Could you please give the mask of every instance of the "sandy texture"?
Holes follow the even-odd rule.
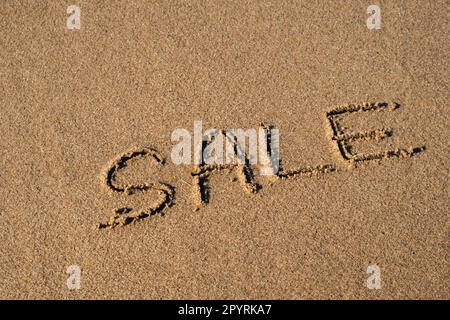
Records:
[[[367,1],[86,1],[76,1],[81,8],[81,30],[66,30],[67,1],[5,1],[0,2],[0,134],[1,162],[0,179],[0,298],[154,298],[277,298],[449,298],[449,81],[449,20],[448,1],[377,1],[382,11],[382,30],[367,30]],[[282,171],[278,177],[266,178],[255,173],[253,182],[245,180],[243,168],[215,170],[203,176],[208,181],[209,199],[205,204],[196,191],[200,177],[194,166],[175,166],[170,159],[172,130],[179,128],[193,129],[194,120],[202,120],[204,128],[256,128],[265,122],[280,129]],[[127,152],[156,149],[161,159],[148,152],[117,169],[117,191],[107,184],[107,171]],[[377,264],[381,269],[382,289],[370,291],[366,286],[367,266]],[[81,289],[72,291],[66,287],[67,267],[76,264],[82,268]],[[369,110],[371,106],[386,102],[389,110]],[[339,128],[332,128],[333,117],[338,117]]]

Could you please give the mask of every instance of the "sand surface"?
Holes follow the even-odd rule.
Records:
[[[32,298],[81,299],[93,298],[154,299],[195,298],[297,299],[304,298],[420,298],[449,299],[449,100],[449,20],[448,1],[377,1],[382,11],[382,30],[369,30],[366,25],[368,1],[81,1],[81,30],[66,30],[68,1],[0,1],[0,134],[1,162],[0,179],[0,299]],[[329,172],[314,171],[272,179],[255,174],[254,179],[261,187],[255,194],[244,191],[235,172],[212,173],[209,178],[210,198],[198,211],[192,165],[174,165],[170,159],[173,144],[170,137],[176,127],[192,131],[195,119],[203,121],[203,128],[257,128],[263,122],[279,128],[283,172],[331,164],[336,169]],[[110,190],[105,181],[105,172],[114,160],[130,150],[145,147],[155,147],[167,163],[163,166],[149,156],[132,160],[117,179],[142,183],[164,182],[173,187],[173,205],[133,224],[99,229],[99,224],[108,222],[116,208],[144,209],[156,203],[163,193],[155,189],[131,195]],[[354,154],[383,154],[386,150],[422,148],[351,165],[339,152],[328,117],[335,108],[387,102],[400,105],[396,110],[349,112],[340,122],[350,134],[389,127],[394,134],[379,141],[369,138],[351,141]],[[371,290],[366,287],[368,265],[375,264],[381,268],[381,290]],[[73,264],[81,267],[81,289],[68,290],[66,269]]]

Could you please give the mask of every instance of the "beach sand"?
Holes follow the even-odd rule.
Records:
[[[381,1],[381,30],[366,28],[368,1],[170,1],[80,1],[81,30],[67,30],[67,1],[1,1],[0,6],[0,103],[1,165],[0,176],[0,299],[320,299],[449,299],[449,108],[449,2]],[[252,193],[243,189],[238,170],[214,172],[209,176],[210,198],[206,204],[199,200],[192,165],[175,165],[171,159],[171,134],[177,127],[193,131],[194,121],[202,121],[203,128],[258,128],[262,122],[277,127],[280,133],[280,157],[283,171],[331,164],[334,170],[276,177],[253,176],[260,189]],[[137,222],[102,228],[120,207],[136,210],[155,208],[167,193],[153,189],[133,194],[114,191],[107,184],[107,170],[121,154],[144,147],[155,148],[165,160],[165,166],[149,156],[133,159],[120,172],[119,181],[153,184],[164,182],[172,188],[170,205]],[[373,104],[400,105],[396,110],[349,112],[339,120],[348,134],[390,127],[392,135],[378,141],[370,138],[350,141],[353,153],[362,155],[382,153],[387,150],[419,148],[414,154],[401,153],[376,160],[354,162],[345,159],[337,146],[329,119],[330,111]],[[67,268],[73,264],[81,268],[80,289],[69,291]],[[368,266],[380,267],[381,289],[368,289]]]

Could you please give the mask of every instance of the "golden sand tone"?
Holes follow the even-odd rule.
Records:
[[[345,299],[418,298],[449,299],[449,290],[449,91],[449,29],[448,2],[442,1],[196,1],[0,1],[0,101],[1,165],[0,176],[0,299],[97,299],[104,298],[187,299],[301,299],[332,298]],[[215,165],[175,165],[171,159],[173,130],[182,127],[192,133],[194,121],[202,121],[203,129],[276,127],[280,134],[280,170],[273,176],[259,175],[260,166],[247,163]],[[73,3],[81,8],[81,29],[67,30],[67,7]],[[367,29],[367,7],[374,3],[381,8],[381,29]],[[80,289],[68,288],[68,267],[76,265],[81,269]],[[380,269],[381,288],[373,290],[366,285],[375,265]]]

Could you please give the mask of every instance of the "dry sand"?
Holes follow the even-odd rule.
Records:
[[[0,175],[0,299],[34,298],[80,299],[91,298],[263,298],[286,299],[311,298],[449,298],[449,200],[448,195],[449,117],[449,20],[448,1],[377,1],[382,11],[382,30],[369,30],[366,25],[368,1],[187,1],[79,1],[75,3],[81,7],[81,30],[66,30],[67,1],[0,1],[0,102],[1,166]],[[257,128],[262,121],[280,128],[281,157],[285,179],[254,176],[261,189],[254,193],[244,191],[234,173],[210,174],[210,201],[198,210],[192,166],[175,166],[170,159],[172,131],[176,128],[192,129],[195,120],[202,120],[204,128]],[[120,172],[124,180],[150,184],[162,181],[174,187],[173,204],[134,224],[98,229],[99,223],[107,223],[117,208],[144,209],[169,193],[153,190],[133,195],[109,190],[104,175],[111,161],[135,147],[155,147],[166,160],[165,167],[151,160],[134,161]],[[397,101],[401,107],[391,112],[352,112],[341,119],[349,134],[390,127],[394,134],[378,142],[370,137],[353,141],[345,135],[354,152],[378,153],[399,148],[426,147],[412,156],[405,152],[349,166],[336,145],[327,115],[341,105]],[[68,291],[66,268],[71,265],[81,266],[81,289]],[[377,291],[366,288],[368,265],[380,266],[382,287]],[[304,172],[294,169],[334,164],[333,172]]]

